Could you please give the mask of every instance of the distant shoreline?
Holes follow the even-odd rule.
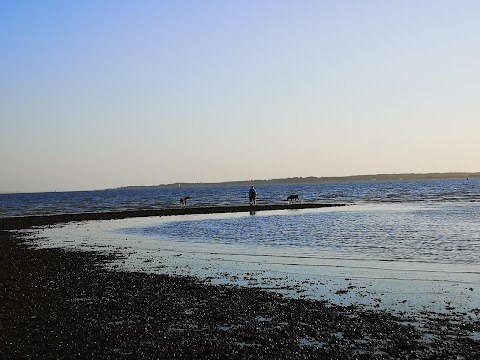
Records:
[[[201,183],[194,183],[178,182],[169,184],[149,185],[127,186],[110,189],[111,190],[138,189],[173,188],[183,187],[185,188],[200,187],[216,187],[262,185],[306,184],[313,183],[346,182],[384,181],[420,180],[461,179],[469,179],[480,178],[480,172],[452,172],[448,173],[409,173],[389,174],[357,175],[338,177],[297,177],[273,179],[263,179],[219,182]]]
[[[446,173],[409,173],[387,174],[358,175],[331,177],[316,177],[312,176],[306,177],[298,177],[267,179],[241,180],[233,181],[197,183],[177,182],[168,184],[148,185],[131,185],[112,188],[73,190],[60,190],[57,192],[77,192],[100,191],[132,190],[141,189],[161,189],[184,188],[219,187],[276,185],[301,184],[311,184],[326,183],[384,181],[421,180],[463,179],[476,179],[480,178],[480,172],[450,172]],[[47,191],[0,191],[0,195],[40,193],[52,193],[58,191],[52,190]]]

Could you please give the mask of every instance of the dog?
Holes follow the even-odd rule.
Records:
[[[187,204],[187,200],[191,198],[192,197],[186,196],[184,198],[183,196],[180,200],[180,204],[183,206],[186,206]]]
[[[294,200],[295,202],[299,201],[299,195],[293,194],[291,196],[290,194],[287,198],[287,202],[288,200],[291,204]]]

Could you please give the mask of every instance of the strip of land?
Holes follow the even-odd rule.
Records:
[[[266,211],[291,209],[290,210],[322,208],[344,206],[346,204],[322,203],[293,203],[291,204],[281,204],[259,205],[251,206],[247,205],[237,206],[207,206],[203,207],[197,206],[191,206],[172,208],[121,211],[77,213],[64,214],[37,215],[18,217],[13,217],[0,219],[0,229],[10,230],[27,228],[33,226],[39,226],[76,221],[97,220],[109,220],[139,217],[168,216],[196,214],[229,213]]]
[[[0,323],[0,353],[2,358],[11,359],[93,358],[98,359],[185,359],[189,358],[218,359],[299,359],[446,358],[480,359],[480,343],[471,337],[472,333],[480,331],[479,321],[462,321],[454,314],[443,315],[426,314],[430,319],[421,330],[411,325],[417,319],[402,317],[383,311],[365,310],[357,306],[341,307],[325,302],[290,298],[258,289],[229,286],[216,286],[205,284],[194,278],[113,271],[106,270],[103,265],[112,260],[112,255],[67,251],[60,249],[46,249],[36,250],[28,246],[21,231],[5,230],[10,228],[27,229],[32,226],[54,224],[58,221],[74,221],[132,216],[130,213],[58,215],[47,217],[32,217],[0,219]],[[195,208],[177,209],[186,214]],[[140,211],[138,216],[150,216]]]
[[[126,186],[118,189],[172,188],[185,187],[185,188],[196,187],[248,186],[296,184],[307,184],[337,182],[354,182],[377,181],[392,181],[415,180],[459,179],[475,179],[480,178],[480,172],[451,172],[447,173],[408,173],[386,174],[359,175],[328,177],[316,177],[312,176],[304,177],[297,177],[270,179],[263,179],[236,181],[231,181],[212,183],[190,183],[180,182],[168,184],[136,186]]]

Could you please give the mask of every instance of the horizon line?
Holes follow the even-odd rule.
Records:
[[[383,181],[418,180],[440,179],[468,178],[476,178],[480,177],[480,172],[471,172],[460,171],[456,172],[441,172],[419,173],[385,173],[339,176],[324,176],[320,177],[316,176],[276,178],[264,179],[236,180],[232,180],[213,182],[182,182],[166,183],[154,185],[129,185],[110,188],[87,189],[81,190],[59,190],[31,191],[0,191],[0,195],[15,194],[47,193],[62,192],[79,192],[96,191],[117,190],[139,188],[165,188],[182,186],[197,186],[195,187],[222,185],[240,186],[244,184],[261,183],[275,184],[275,182],[280,183],[289,183],[293,184],[297,183],[320,182],[349,181],[355,182],[356,181],[374,180]],[[410,177],[408,180],[402,177]],[[374,179],[376,177],[381,179]]]
[[[177,182],[152,185],[130,185],[107,189],[106,190],[133,188],[140,188],[171,187],[181,185],[187,186],[190,185],[200,186],[204,185],[206,186],[232,184],[248,184],[256,182],[263,183],[286,182],[296,183],[295,180],[301,181],[300,183],[310,180],[317,182],[326,182],[342,180],[361,181],[363,180],[354,180],[361,178],[369,178],[378,177],[382,178],[404,176],[413,178],[426,180],[430,179],[455,178],[471,177],[473,178],[480,177],[480,172],[460,172],[441,172],[419,173],[387,173],[369,174],[357,175],[335,176],[325,176],[319,177],[317,176],[295,177],[261,179],[237,180],[232,180],[213,182]],[[385,179],[386,180],[405,180],[402,178],[396,179]],[[379,179],[381,181],[384,179]]]

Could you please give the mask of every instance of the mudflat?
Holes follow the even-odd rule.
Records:
[[[97,220],[109,220],[140,217],[167,216],[197,214],[230,213],[281,210],[288,209],[292,210],[299,209],[308,209],[334,207],[345,206],[345,204],[327,203],[293,203],[291,204],[280,204],[258,205],[252,206],[246,205],[238,206],[198,206],[176,207],[142,210],[113,211],[107,212],[94,212],[78,213],[56,214],[43,216],[39,215],[12,217],[4,218],[0,219],[0,229],[21,229],[36,226],[49,225],[76,221]]]
[[[341,307],[322,301],[290,298],[264,290],[242,287],[206,284],[195,278],[114,271],[107,270],[102,265],[112,260],[112,255],[90,252],[77,252],[58,249],[33,249],[25,243],[21,230],[35,225],[51,225],[58,222],[129,217],[135,214],[119,213],[79,214],[0,219],[0,358],[45,358],[160,359],[189,358],[222,359],[228,358],[303,359],[313,358],[330,359],[412,358],[429,359],[480,359],[480,342],[470,335],[480,331],[479,320],[461,321],[455,316],[441,315],[433,316],[420,328],[415,326],[415,318],[391,314],[387,311],[366,310],[358,306]]]

